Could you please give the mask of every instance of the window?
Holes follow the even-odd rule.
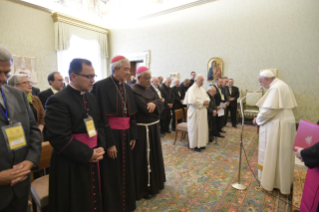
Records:
[[[98,81],[106,77],[106,59],[101,56],[100,47],[100,45],[97,40],[86,40],[79,37],[75,35],[72,35],[70,41],[70,48],[66,50],[57,52],[58,67],[58,71],[60,72],[63,77],[69,76],[68,74],[70,62],[75,58],[81,58],[90,60],[97,76],[95,80]]]

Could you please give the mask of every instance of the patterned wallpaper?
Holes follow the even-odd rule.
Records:
[[[47,80],[48,73],[57,70],[57,55],[54,49],[54,32],[53,21],[50,13],[45,12],[10,2],[1,0],[0,3],[0,43],[8,48],[14,55],[32,57],[36,57],[36,66],[38,81],[38,83],[33,85],[43,90],[49,87]]]
[[[305,119],[315,122],[319,120],[319,94],[318,90],[319,80],[318,72],[319,54],[319,1],[315,0],[304,1],[276,0],[261,1],[249,0],[238,1],[234,0],[218,1],[145,21],[131,26],[114,29],[110,29],[110,44],[111,56],[142,51],[151,50],[151,61],[150,68],[154,76],[160,75],[165,76],[172,72],[180,72],[180,79],[187,78],[192,70],[207,76],[207,62],[214,57],[220,57],[224,63],[224,75],[235,79],[235,85],[242,90],[254,90],[260,88],[257,79],[260,69],[278,68],[278,77],[290,85],[298,103],[298,108],[294,110],[296,120]],[[205,82],[206,89],[209,83]]]

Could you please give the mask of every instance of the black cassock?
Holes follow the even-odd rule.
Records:
[[[102,182],[103,204],[103,208],[110,212],[127,211],[132,211],[136,209],[136,204],[133,156],[133,151],[131,150],[130,141],[137,139],[137,132],[135,115],[137,111],[134,95],[130,86],[124,83],[119,82],[111,76],[94,84],[92,93],[97,97],[101,111],[101,116],[105,125],[110,125],[113,137],[107,137],[106,142],[106,149],[115,145],[117,149],[117,159],[112,159],[106,155],[100,163],[101,165],[101,176],[106,182],[104,185]],[[116,118],[118,120],[122,118],[130,118],[129,127],[128,129],[117,129],[110,120]],[[126,107],[124,106],[124,102],[126,103]]]
[[[136,114],[138,129],[138,140],[137,140],[134,152],[134,158],[136,173],[135,171],[136,191],[137,199],[140,200],[144,196],[149,194],[154,195],[164,188],[164,182],[166,181],[165,174],[161,142],[160,137],[159,123],[153,124],[150,126],[148,126],[149,132],[150,155],[149,159],[151,172],[150,173],[150,186],[148,186],[148,177],[147,144],[147,134],[145,126],[140,126],[140,124],[147,124],[152,123],[158,121],[161,113],[163,111],[164,105],[161,99],[149,88],[144,88],[136,83],[132,88],[135,95],[138,111],[137,116]],[[149,113],[147,109],[147,103],[153,102],[156,106],[156,107],[153,113]]]
[[[47,134],[49,141],[53,147],[50,167],[49,188],[49,212],[54,211],[58,212],[67,211],[75,212],[82,211],[102,211],[100,177],[98,167],[99,163],[90,163],[89,161],[93,154],[93,149],[73,137],[72,134],[78,134],[87,133],[84,119],[90,116],[93,118],[95,127],[98,131],[98,142],[96,147],[101,147],[105,148],[105,132],[102,121],[100,119],[98,103],[94,96],[90,93],[83,94],[69,86],[48,99],[46,106],[45,122],[47,127]]]

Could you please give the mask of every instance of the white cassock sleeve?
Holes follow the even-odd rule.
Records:
[[[277,113],[281,111],[281,109],[273,109],[265,108],[261,108],[259,113],[258,113],[256,121],[257,123],[257,125],[261,126],[265,124],[273,118]]]
[[[194,107],[200,109],[204,107],[204,100],[201,99],[197,96],[200,96],[200,93],[198,93],[193,89],[187,92],[184,100],[184,104],[192,105]]]

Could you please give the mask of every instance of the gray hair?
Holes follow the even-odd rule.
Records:
[[[142,72],[136,74],[136,78],[144,76],[146,74],[150,74],[151,76],[151,71],[149,70]]]
[[[179,82],[179,79],[178,78],[174,78],[173,80],[173,84],[178,80]]]
[[[216,92],[216,88],[213,86],[209,86],[207,90],[207,92],[210,91],[212,91],[214,88]]]
[[[3,61],[10,61],[12,65],[13,61],[13,57],[10,51],[1,45],[0,46],[0,60]]]
[[[22,80],[22,79],[26,78],[30,79],[29,78],[27,75],[23,74],[14,74],[16,75],[12,75],[7,81],[7,84],[11,86],[14,86],[19,84]]]
[[[230,80],[234,81],[234,79],[233,78],[229,78],[229,82]]]
[[[110,67],[112,75],[113,73],[114,75],[114,70],[115,68],[120,69],[122,67],[123,63],[123,62],[127,62],[130,63],[130,61],[129,60],[125,58],[125,59],[120,60],[113,63],[111,63]]]

